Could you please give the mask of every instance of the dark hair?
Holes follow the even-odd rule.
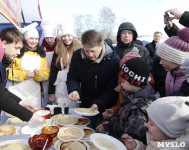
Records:
[[[85,44],[91,47],[100,46],[100,45],[102,42],[102,38],[101,34],[97,31],[93,30],[89,30],[85,32],[84,32],[81,37],[81,39],[82,45],[86,45]]]
[[[2,42],[4,39],[8,44],[12,43],[16,42],[14,43],[22,42],[24,45],[25,41],[24,36],[22,34],[17,28],[13,27],[9,27],[4,29],[3,29],[0,34],[0,38]]]

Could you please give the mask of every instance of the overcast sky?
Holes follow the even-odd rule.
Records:
[[[183,11],[185,10],[189,10],[188,6],[189,4],[189,0],[39,0],[42,16],[44,18],[52,18],[56,21],[60,21],[66,17],[73,21],[73,18],[78,15],[82,15],[91,14],[96,20],[98,17],[99,11],[102,7],[107,6],[105,7],[110,7],[116,16],[116,26],[114,30],[116,31],[123,18],[127,21],[132,22],[135,26],[139,35],[148,34],[152,34],[156,31],[163,31],[164,25],[163,21],[163,17],[164,11],[170,8],[177,8]],[[21,0],[22,5],[26,22],[30,22],[36,20],[40,20],[37,9],[38,0]],[[177,21],[173,21],[178,25]]]
[[[189,7],[189,0],[133,0],[52,0],[40,0],[41,11],[42,13],[43,18],[51,17],[56,18],[60,20],[64,17],[68,17],[72,19],[77,15],[81,15],[90,14],[96,18],[97,20],[99,12],[99,11],[102,7],[107,6],[105,7],[110,7],[112,10],[116,15],[116,24],[115,31],[118,31],[116,30],[124,17],[127,21],[132,22],[135,26],[139,35],[144,34],[152,34],[155,30],[163,31],[164,25],[163,21],[163,17],[164,11],[170,8],[178,8],[184,11],[185,10],[189,10],[188,5]]]

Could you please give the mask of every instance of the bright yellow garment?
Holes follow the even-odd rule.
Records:
[[[9,69],[9,73],[8,80],[12,81],[13,80],[19,82],[21,82],[30,78],[27,77],[27,72],[31,72],[30,71],[22,69],[21,68],[22,58],[16,58],[12,61],[14,62],[13,65],[13,73],[12,72],[12,68]],[[46,57],[42,58],[41,56],[40,58],[40,64],[39,71],[39,75],[34,75],[33,80],[37,82],[39,82],[43,81],[48,80],[49,76],[50,69],[49,69]],[[23,53],[25,54],[23,55],[31,55],[38,56],[40,55],[36,52],[28,51]],[[30,62],[28,63],[32,63],[34,62]],[[13,78],[12,75],[12,73],[13,74]]]

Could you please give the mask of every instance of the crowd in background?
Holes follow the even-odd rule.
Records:
[[[177,149],[189,149],[189,97],[189,57],[189,11],[182,12],[177,9],[169,9],[164,13],[170,15],[166,21],[164,30],[170,38],[161,43],[162,33],[158,31],[154,32],[153,40],[144,46],[142,42],[137,39],[138,35],[137,30],[132,22],[124,22],[120,24],[117,33],[117,43],[115,47],[110,39],[102,39],[101,34],[97,31],[92,29],[84,32],[81,37],[81,41],[74,38],[74,29],[69,26],[65,22],[58,26],[49,20],[42,20],[41,26],[44,36],[41,46],[39,43],[39,34],[36,29],[37,23],[33,23],[24,28],[11,28],[3,29],[0,34],[0,65],[1,69],[0,80],[0,109],[13,115],[18,117],[24,121],[29,121],[38,124],[45,122],[44,118],[33,114],[33,111],[40,108],[45,108],[49,103],[56,104],[60,107],[64,105],[75,108],[89,108],[100,112],[97,116],[89,117],[90,123],[88,126],[99,132],[111,135],[124,143],[128,150],[139,149],[164,149],[157,146],[159,142],[176,142],[180,143],[184,142],[184,147],[177,147]],[[178,19],[180,24],[186,27],[179,29],[173,22],[174,19]],[[60,32],[60,36],[57,36],[57,28]]]

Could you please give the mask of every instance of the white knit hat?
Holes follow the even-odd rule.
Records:
[[[60,34],[61,36],[65,35],[70,34],[74,36],[74,30],[72,26],[66,25],[59,25],[59,28],[61,33]]]
[[[178,32],[178,36],[175,36],[171,37],[168,39],[158,47],[157,54],[158,55],[162,58],[168,61],[176,64],[181,65],[188,56],[189,58],[189,28],[184,28]]]
[[[57,30],[58,26],[54,23],[49,20],[45,20],[43,19],[41,23],[41,27],[43,30],[44,37],[52,37],[56,38],[57,36]]]
[[[22,34],[24,34],[25,39],[28,39],[32,37],[37,37],[38,39],[39,35],[39,34],[36,28],[38,25],[38,23],[36,22],[33,23],[23,28],[19,28],[19,30],[20,30]]]
[[[189,126],[189,106],[188,106],[184,103],[189,102],[189,97],[183,97],[169,96],[171,97],[166,97],[160,98],[156,100],[152,103],[150,105],[147,109],[148,114],[149,116],[156,125],[168,136],[172,138],[177,138],[184,134]]]
[[[184,69],[185,78],[189,84],[189,56],[187,59],[185,59],[184,63],[179,67],[182,69]]]

